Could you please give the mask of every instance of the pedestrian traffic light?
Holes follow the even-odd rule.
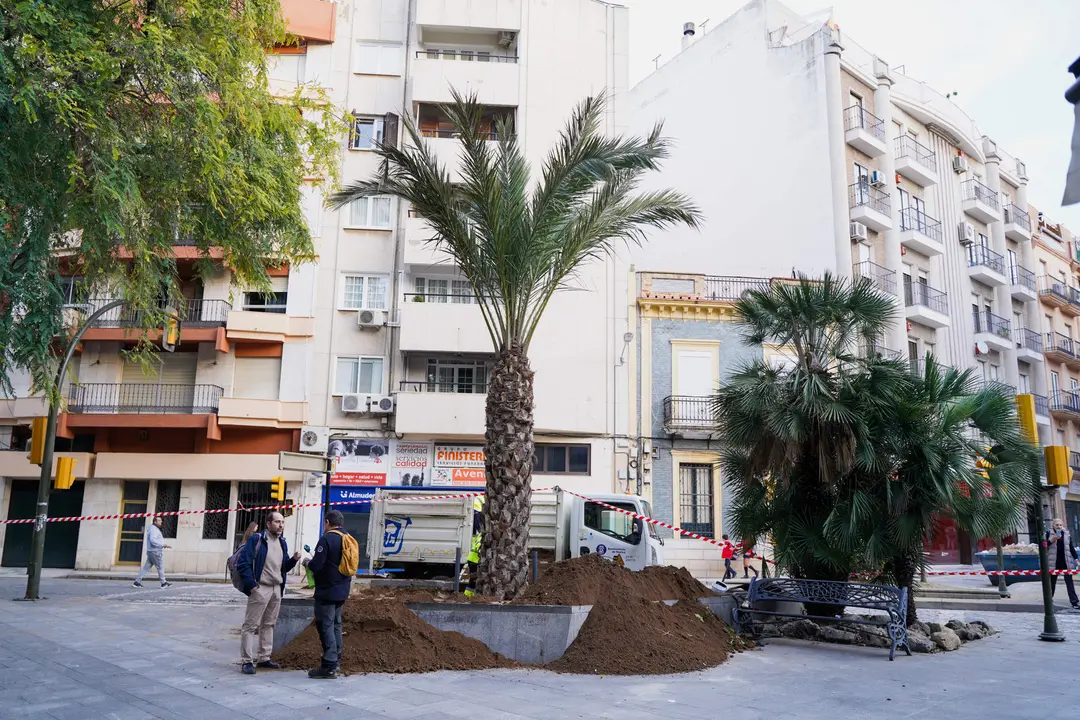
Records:
[[[163,326],[162,345],[162,349],[169,352],[174,352],[176,347],[180,340],[181,326],[180,320],[178,314],[171,309],[168,309],[166,319]]]
[[[32,433],[28,458],[31,464],[40,465],[43,463],[43,459],[46,442],[47,422],[47,418],[40,417],[33,419],[31,425]]]
[[[73,486],[75,479],[75,473],[74,471],[77,460],[71,457],[57,457],[55,478],[53,487],[57,490],[65,490],[69,489]]]
[[[280,502],[284,502],[286,493],[285,486],[285,480],[283,476],[275,476],[272,480],[271,498]]]

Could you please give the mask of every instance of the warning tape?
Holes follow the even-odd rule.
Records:
[[[265,506],[153,512],[59,517],[45,518],[48,523],[128,519],[190,515],[202,515],[239,512],[241,509],[245,511],[265,511],[324,506],[324,502],[312,502],[308,503],[266,505]],[[358,505],[390,500],[420,501],[477,497],[486,494],[482,492],[416,496],[402,496],[391,498],[369,498],[365,499],[332,501],[325,505]],[[0,519],[0,524],[33,524],[36,518],[24,519]],[[532,492],[542,492],[549,491],[553,488],[537,488]]]
[[[927,571],[926,576],[996,576],[1000,575],[1007,576],[1037,576],[1041,574],[1041,570],[1015,570],[987,571]],[[1055,570],[1049,570],[1049,575],[1075,575],[1080,574],[1080,570]]]

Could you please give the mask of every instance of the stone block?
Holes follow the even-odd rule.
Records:
[[[820,628],[820,635],[823,640],[834,643],[843,644],[854,644],[859,637],[854,633],[831,626],[827,625]]]
[[[935,651],[935,646],[928,636],[912,628],[908,628],[908,647],[914,653],[931,653]]]
[[[960,647],[961,641],[956,632],[949,628],[945,628],[940,631],[935,632],[931,634],[930,638],[938,648],[947,651],[955,650]]]

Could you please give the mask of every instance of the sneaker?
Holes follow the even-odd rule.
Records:
[[[171,587],[174,584],[170,582],[163,582],[160,587],[163,588]]]
[[[256,666],[257,668],[276,669],[281,669],[281,665],[269,659],[264,661],[258,662]]]
[[[138,581],[134,581],[132,586],[136,588],[143,588],[142,582]]]
[[[251,663],[244,663],[242,667],[242,673],[246,675],[255,675],[256,673],[255,666]]]
[[[319,666],[321,667],[309,671],[308,677],[314,679],[335,679],[337,676],[337,672],[336,668],[328,668],[324,666]]]

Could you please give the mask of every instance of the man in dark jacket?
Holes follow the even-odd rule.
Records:
[[[286,540],[283,535],[284,519],[279,512],[271,512],[267,517],[264,532],[251,535],[236,563],[237,571],[243,581],[243,591],[248,597],[244,622],[241,631],[242,673],[252,675],[256,673],[255,667],[276,669],[281,666],[270,660],[273,643],[273,633],[285,587],[285,575],[296,565],[300,556],[299,552],[289,557]]]
[[[323,649],[321,666],[308,672],[310,678],[331,679],[336,677],[338,664],[343,646],[342,633],[343,606],[349,595],[352,577],[343,574],[338,570],[342,557],[342,551],[344,516],[339,510],[328,510],[324,520],[324,533],[318,542],[313,557],[305,562],[306,566],[312,573],[315,585],[314,600],[314,619]]]

